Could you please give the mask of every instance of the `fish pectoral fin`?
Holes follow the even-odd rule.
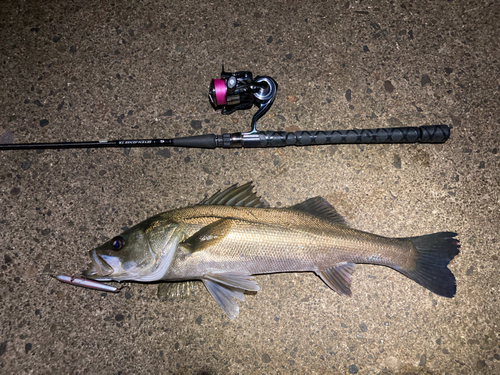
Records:
[[[344,219],[335,209],[330,203],[323,198],[318,196],[318,197],[311,198],[301,203],[291,206],[286,209],[290,210],[297,211],[318,217],[337,224],[347,225]]]
[[[175,282],[166,282],[159,284],[158,288],[157,295],[160,301],[166,301],[170,299],[177,298],[183,299],[191,296],[197,294],[200,289],[201,282],[195,280],[187,280],[189,281]]]
[[[341,295],[351,295],[350,284],[350,279],[351,275],[355,268],[355,263],[343,263],[331,268],[321,271],[316,272],[319,277],[332,289]]]
[[[210,197],[203,200],[198,205],[223,205],[227,206],[250,207],[268,207],[268,205],[259,197],[253,192],[253,185],[251,181],[241,186],[234,185],[223,191],[219,191]]]
[[[220,219],[204,227],[179,244],[181,246],[191,253],[205,249],[209,247],[213,246],[223,239],[229,232],[232,226],[233,220],[229,219]]]
[[[258,291],[259,287],[249,274],[238,272],[212,272],[204,275],[203,276],[202,280],[207,289],[216,302],[222,309],[229,319],[233,320],[239,315],[239,307],[235,300],[244,301],[244,291]]]

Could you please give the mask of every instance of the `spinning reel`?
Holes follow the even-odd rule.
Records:
[[[214,109],[222,109],[221,113],[227,115],[231,114],[238,110],[245,110],[250,109],[255,105],[259,108],[253,117],[249,134],[257,133],[257,122],[270,108],[274,101],[278,86],[277,82],[273,78],[266,76],[258,76],[254,78],[251,72],[247,71],[242,71],[234,73],[225,72],[223,67],[220,79],[212,79],[209,88],[209,100]]]

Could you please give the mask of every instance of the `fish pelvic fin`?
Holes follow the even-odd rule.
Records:
[[[239,306],[235,300],[244,301],[244,291],[250,291],[257,292],[260,288],[250,275],[240,272],[211,272],[204,275],[203,276],[202,280],[205,286],[218,305],[220,306],[229,319],[233,320],[239,315]]]
[[[253,182],[249,182],[241,186],[235,184],[223,191],[220,190],[210,197],[204,199],[197,205],[223,205],[228,206],[249,207],[260,208],[269,206],[264,201],[253,192]]]
[[[458,240],[456,239],[457,233],[451,232],[439,232],[439,233],[407,238],[414,245],[417,250],[416,266],[410,270],[397,268],[395,269],[437,295],[450,298],[456,294],[456,279],[452,272],[447,268],[449,263],[459,252],[460,245]]]
[[[187,280],[189,281],[175,282],[166,282],[159,284],[158,288],[157,295],[160,301],[166,301],[170,299],[176,299],[174,298],[184,299],[197,294],[201,287],[200,281],[194,280]]]
[[[350,280],[352,273],[355,269],[355,263],[343,263],[331,268],[321,271],[316,272],[319,277],[332,289],[340,295],[344,295],[351,296],[350,284]]]
[[[304,213],[318,217],[334,223],[343,225],[347,225],[344,219],[335,209],[330,203],[323,198],[318,196],[307,200],[298,204],[289,207],[286,209]]]

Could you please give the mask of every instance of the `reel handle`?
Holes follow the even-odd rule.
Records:
[[[256,77],[255,82],[257,83],[261,83],[261,89],[253,94],[256,99],[256,104],[259,108],[257,112],[253,116],[251,124],[251,130],[249,134],[257,133],[257,121],[269,110],[272,105],[274,101],[277,90],[278,85],[276,81],[270,77],[265,76],[261,77]]]

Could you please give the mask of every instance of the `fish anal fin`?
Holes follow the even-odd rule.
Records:
[[[210,197],[203,199],[198,205],[223,205],[228,206],[251,207],[268,207],[268,205],[259,197],[253,192],[253,182],[249,182],[240,186],[236,184],[223,191],[219,191]]]
[[[220,219],[204,227],[179,244],[180,246],[186,249],[191,253],[202,250],[215,245],[225,237],[229,232],[231,228],[232,224],[232,219]]]
[[[343,263],[325,270],[316,272],[321,279],[332,289],[341,295],[351,295],[350,284],[350,279],[355,267],[355,263]]]
[[[290,210],[297,211],[321,218],[334,223],[338,224],[347,225],[344,219],[335,209],[330,203],[320,196],[308,199],[305,201],[287,208]]]
[[[211,272],[204,275],[203,276],[202,280],[207,289],[217,303],[231,320],[235,319],[239,313],[239,306],[235,300],[244,301],[244,292],[249,291],[257,292],[259,288],[257,284],[250,275],[240,272]]]

